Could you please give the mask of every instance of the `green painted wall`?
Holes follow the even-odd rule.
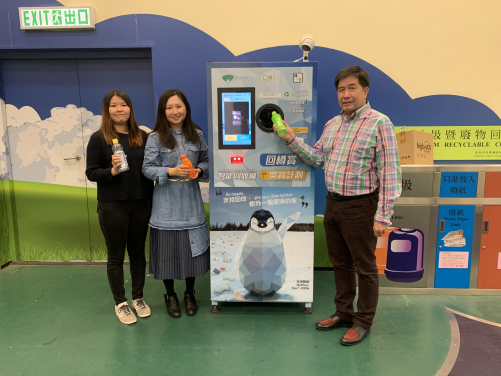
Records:
[[[99,224],[97,212],[97,194],[96,189],[75,187],[52,184],[17,181],[2,181],[2,193],[8,192],[9,182],[13,187],[15,204],[17,231],[18,236],[8,236],[8,210],[0,209],[0,219],[2,227],[2,247],[0,260],[25,261],[69,261],[74,260],[99,261],[107,259],[106,244]],[[19,243],[18,252],[9,249],[9,238],[17,238]],[[2,208],[10,205],[9,201],[4,199],[5,195],[1,194]],[[209,224],[209,205],[205,205],[206,214]],[[149,237],[146,242],[146,254],[149,255]]]
[[[99,261],[107,259],[106,246],[99,224],[97,213],[97,194],[96,189],[90,189],[52,184],[17,181],[2,181],[2,190],[0,207],[1,243],[0,260],[2,264],[10,260],[15,261],[69,261],[74,260]],[[323,217],[315,217],[315,267],[331,267],[330,261],[327,256],[323,223]],[[12,185],[14,205],[7,199],[10,193],[8,185]],[[205,204],[205,211],[209,222],[209,205]],[[147,259],[149,255],[149,239],[147,239],[146,249]],[[15,208],[15,214],[10,214],[9,209],[10,205]],[[17,217],[17,222],[12,220],[8,222],[11,217]]]
[[[8,187],[8,181],[1,180],[0,183],[0,265],[6,264],[9,260],[9,225],[7,205],[7,201],[5,196],[7,192],[6,191]]]

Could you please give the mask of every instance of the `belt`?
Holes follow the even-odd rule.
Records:
[[[374,194],[378,192],[378,189],[376,189],[376,190],[368,194],[359,195],[349,196],[340,195],[340,194],[333,192],[329,192],[330,195],[337,201],[346,201],[360,199]]]
[[[169,181],[180,183],[182,183],[190,181],[190,179],[166,179]]]

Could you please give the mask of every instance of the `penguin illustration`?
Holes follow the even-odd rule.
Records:
[[[253,296],[272,296],[282,287],[286,279],[286,266],[285,253],[283,245],[283,240],[288,229],[296,222],[300,215],[300,211],[287,217],[283,222],[277,231],[275,225],[275,220],[271,212],[261,209],[254,212],[250,218],[249,229],[243,238],[239,248],[236,253],[235,264],[235,268],[238,272],[239,278],[244,288],[250,292]]]

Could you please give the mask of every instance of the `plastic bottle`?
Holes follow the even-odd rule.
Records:
[[[231,291],[231,289],[229,285],[227,284],[223,285],[225,286],[221,286],[215,289],[214,290],[215,293],[221,294],[226,291]]]
[[[186,156],[187,155],[183,154],[181,156],[183,165],[187,166],[190,170],[190,175],[187,177],[191,178],[194,178],[195,174],[195,172],[193,166],[191,162]]]
[[[121,159],[121,163],[118,167],[119,174],[120,173],[130,170],[129,169],[129,168],[127,160],[121,144],[119,144],[117,139],[113,139],[112,152],[113,150],[114,155],[118,155]]]
[[[287,135],[287,128],[283,122],[281,115],[279,114],[275,111],[272,112],[272,118],[271,116],[272,121],[277,127],[277,134],[281,137],[285,137],[283,136]]]

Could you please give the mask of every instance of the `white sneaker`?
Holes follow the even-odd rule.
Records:
[[[115,305],[115,311],[117,316],[122,323],[127,325],[132,324],[137,322],[137,319],[126,302],[124,302],[118,305]]]
[[[137,299],[132,301],[132,305],[134,309],[135,309],[138,316],[142,318],[147,317],[151,315],[151,311],[149,307],[145,302],[144,299],[140,298],[142,299]]]

